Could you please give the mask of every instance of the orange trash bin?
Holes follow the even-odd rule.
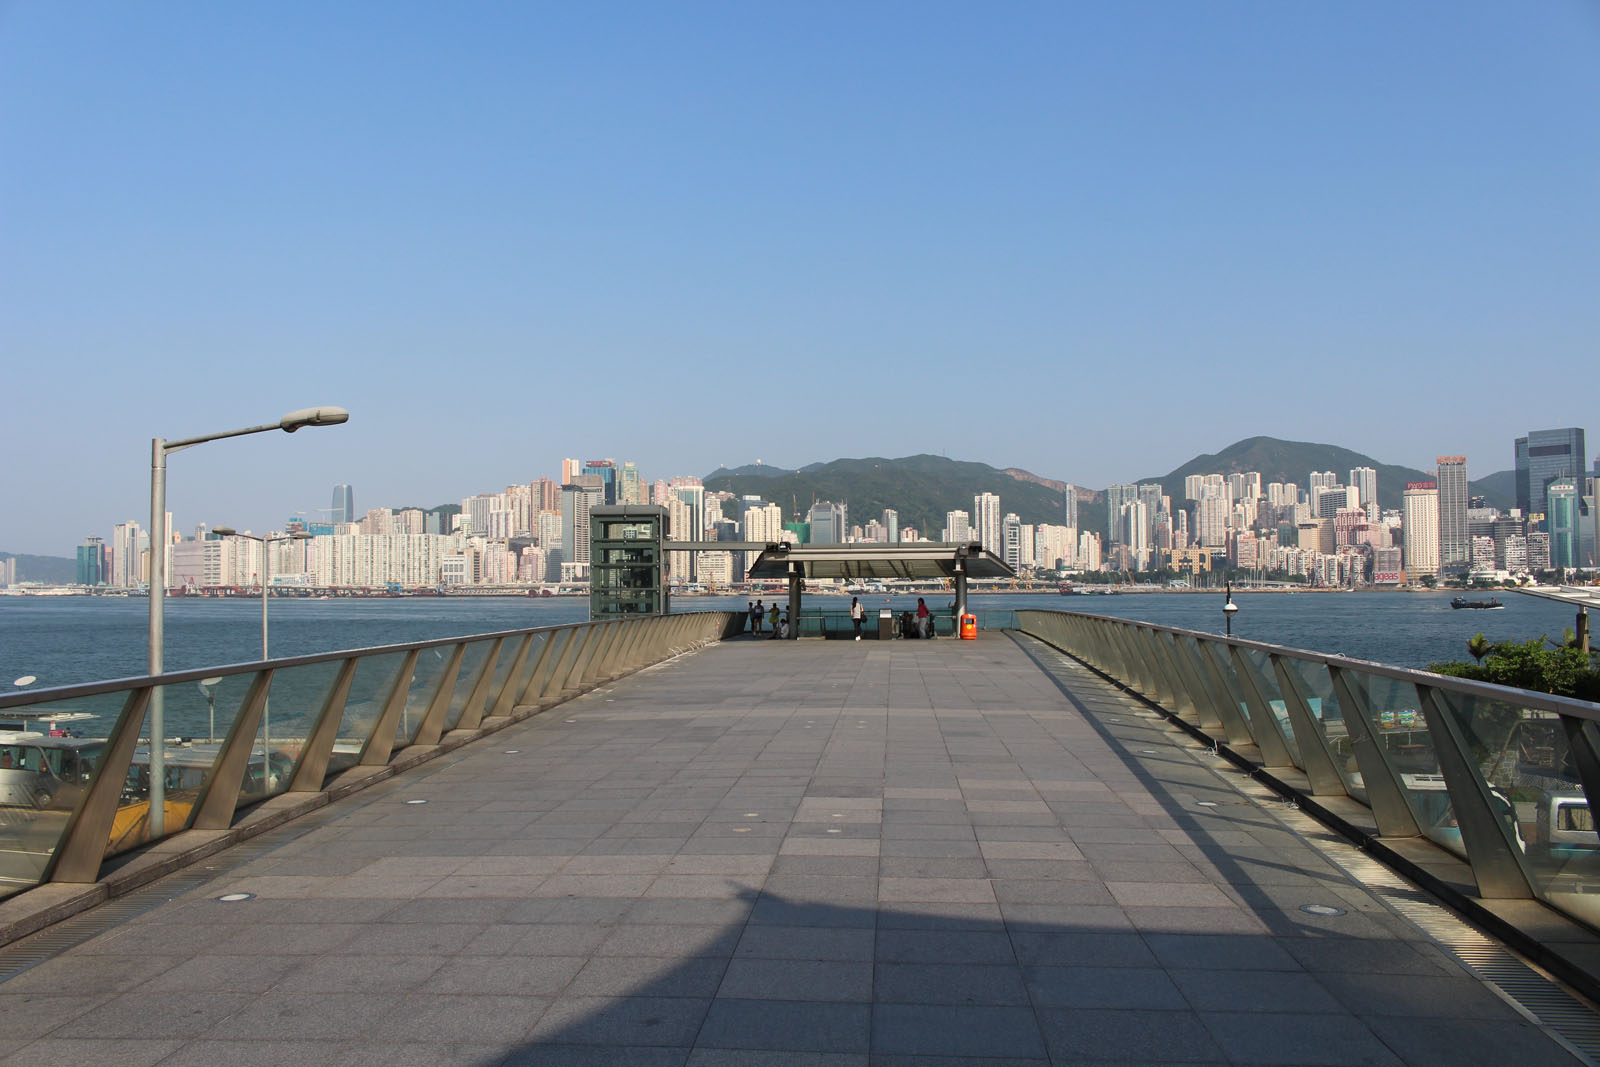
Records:
[[[962,640],[975,640],[977,633],[977,622],[975,614],[969,613],[961,614],[959,635]]]

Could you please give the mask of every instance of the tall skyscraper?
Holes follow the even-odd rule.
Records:
[[[1415,581],[1424,575],[1437,574],[1440,562],[1439,525],[1439,494],[1436,481],[1408,482],[1402,500],[1403,522],[1403,551],[1404,567],[1409,580]]]
[[[563,562],[575,565],[578,569],[575,573],[587,574],[590,561],[590,509],[603,503],[603,487],[597,484],[572,484],[562,485],[562,528]]]
[[[1360,467],[1349,470],[1349,484],[1359,491],[1359,506],[1366,510],[1371,521],[1376,521],[1379,514],[1377,491],[1377,471],[1371,467]]]
[[[646,503],[642,496],[641,483],[637,466],[632,462],[623,462],[618,474],[618,503],[633,505]]]
[[[80,585],[92,586],[102,584],[104,577],[102,570],[104,555],[104,544],[99,536],[89,536],[77,549],[77,561],[76,582]]]
[[[1546,521],[1549,538],[1551,566],[1555,568],[1571,568],[1583,564],[1580,551],[1581,541],[1579,494],[1576,482],[1570,479],[1558,479],[1545,486],[1547,504]]]
[[[1548,514],[1546,498],[1549,485],[1558,479],[1569,479],[1581,487],[1586,457],[1585,430],[1576,427],[1531,431],[1527,436],[1515,439],[1514,449],[1517,505],[1526,516],[1544,516]],[[1600,471],[1600,458],[1595,463]]]
[[[984,492],[974,495],[973,530],[974,538],[982,544],[985,550],[1003,557],[1005,546],[999,495]]]
[[[1138,499],[1138,489],[1137,485],[1113,484],[1106,488],[1107,514],[1107,543],[1120,541],[1117,531],[1122,508],[1126,503]],[[1200,491],[1204,492],[1203,484]]]
[[[845,505],[828,502],[817,502],[812,507],[809,514],[810,532],[810,543],[818,545],[844,543],[847,530]]]
[[[592,477],[599,477],[602,488],[604,504],[613,505],[617,503],[617,467],[615,461],[610,459],[588,461],[585,465],[584,473]]]
[[[1078,505],[1077,486],[1069,484],[1065,487],[1064,504],[1064,525],[1073,531],[1072,535],[1075,540],[1078,527]]]
[[[1439,508],[1439,562],[1442,570],[1464,569],[1470,566],[1470,535],[1467,521],[1468,485],[1467,458],[1463,455],[1437,457],[1437,479]]]
[[[899,518],[897,509],[885,509],[882,514],[881,521],[886,533],[888,543],[898,543],[900,539],[899,530]]]
[[[330,522],[334,524],[356,522],[353,500],[353,488],[347,484],[340,484],[333,487]]]
[[[943,536],[943,540],[948,543],[955,544],[962,544],[969,543],[972,538],[970,517],[966,511],[962,510],[947,511]]]

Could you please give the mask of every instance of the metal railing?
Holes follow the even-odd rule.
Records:
[[[312,794],[420,760],[441,747],[452,747],[625,674],[743,630],[744,613],[707,612],[616,619],[425,641],[88,684],[0,698],[0,897],[46,882],[95,882],[105,860],[184,830],[224,830],[235,825],[245,808],[284,794]],[[161,769],[163,833],[151,830],[151,762]],[[158,694],[164,706],[165,737],[150,738],[147,711]],[[163,757],[152,762],[153,742]]]
[[[1368,808],[1379,839],[1425,838],[1466,861],[1481,899],[1536,898],[1591,926],[1600,926],[1600,844],[1590,800],[1600,794],[1600,704],[1358,660],[1117,618],[1021,609],[1017,628],[1074,656],[1227,745],[1313,797],[1350,797]]]

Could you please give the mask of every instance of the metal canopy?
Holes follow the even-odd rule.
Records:
[[[1015,572],[1002,559],[987,551],[979,543],[959,544],[932,542],[915,542],[900,544],[773,545],[764,550],[751,567],[748,576],[753,579],[782,579],[791,576],[791,566],[805,578],[890,580],[895,579],[952,579],[961,573],[967,578],[1014,578]]]
[[[1527,595],[1564,602],[1582,608],[1600,610],[1600,588],[1589,587],[1558,586],[1560,587],[1543,587],[1521,588],[1516,591]]]

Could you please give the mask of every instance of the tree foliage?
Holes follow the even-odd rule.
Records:
[[[1478,663],[1454,661],[1431,664],[1429,669],[1440,674],[1592,701],[1600,700],[1600,670],[1596,670],[1594,657],[1576,647],[1564,646],[1551,647],[1545,635],[1525,642],[1502,642],[1489,647]],[[1469,641],[1469,652],[1476,653]]]

